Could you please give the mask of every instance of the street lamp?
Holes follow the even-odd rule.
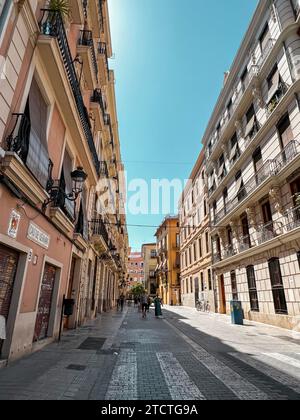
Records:
[[[50,196],[49,199],[45,200],[42,207],[43,212],[45,212],[48,205],[51,203],[66,199],[72,202],[75,202],[80,194],[82,193],[83,189],[83,185],[87,178],[87,174],[84,171],[82,167],[77,167],[77,169],[73,171],[70,175],[71,175],[72,183],[73,185],[72,192],[67,194],[62,188],[59,183],[58,185],[54,185],[52,182],[47,190]]]

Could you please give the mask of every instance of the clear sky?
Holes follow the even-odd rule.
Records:
[[[184,181],[189,175],[201,149],[201,139],[221,89],[225,72],[229,69],[251,19],[258,0],[217,0],[213,1],[193,0],[109,0],[111,28],[114,56],[109,65],[115,70],[117,103],[121,148],[129,182],[137,178],[144,178],[149,184],[152,179],[171,179],[178,178]],[[134,227],[129,225],[159,225],[164,216],[163,214],[133,215],[129,213],[127,218],[130,241],[133,250],[139,250],[142,244],[154,241],[155,227]],[[132,199],[133,192],[128,192],[128,200]],[[172,214],[177,209],[171,209]]]

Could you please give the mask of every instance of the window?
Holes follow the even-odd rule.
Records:
[[[263,163],[261,149],[262,148],[258,147],[253,154],[252,159],[253,157],[254,168],[256,173],[259,172],[263,165]]]
[[[178,234],[176,234],[176,247],[179,248],[180,246],[180,235]]]
[[[219,169],[218,176],[221,180],[222,179],[226,176],[226,168],[225,163],[224,154],[222,154],[219,159]]]
[[[48,107],[42,95],[38,85],[35,79],[33,79],[30,90],[25,112],[30,122],[30,132],[27,156],[26,159],[26,164],[30,170],[43,187],[46,187],[48,179],[49,165],[49,160],[47,138],[47,121]]]
[[[205,233],[206,243],[206,253],[209,253],[210,249],[209,244],[209,233],[207,232]]]
[[[194,251],[194,262],[198,261],[197,260],[197,252],[196,241],[193,245]]]
[[[259,39],[260,44],[262,53],[264,53],[268,44],[269,41],[271,37],[268,23],[266,23],[266,24]]]
[[[237,134],[235,133],[231,140],[231,150],[230,154],[229,159],[231,163],[231,164],[235,162],[239,157],[240,156],[240,152],[238,143]]]
[[[191,276],[190,281],[190,293],[193,293],[193,280]]]
[[[237,286],[236,275],[235,271],[232,271],[230,275],[231,275],[232,294],[233,298],[234,301],[238,301],[238,290]]]
[[[226,207],[227,209],[228,195],[228,191],[226,187],[223,192],[223,201],[225,212],[227,212]]]
[[[257,289],[254,266],[248,266],[246,270],[247,274],[249,292],[251,309],[252,311],[259,312],[259,306],[257,290]]]
[[[200,257],[201,259],[203,254],[202,251],[202,237],[200,237],[199,240],[199,251]]]
[[[231,98],[227,106],[227,112],[230,118],[231,115],[232,105],[232,100]]]
[[[255,111],[253,103],[248,110],[246,114],[246,120],[247,124],[245,129],[245,133],[244,135],[245,139],[250,138],[248,139],[252,139],[258,130],[258,127]]]
[[[227,239],[229,247],[232,247],[233,245],[233,234],[232,229],[229,225],[227,228]]]
[[[207,216],[207,204],[205,198],[203,203],[204,205],[204,216]]]
[[[298,253],[297,251],[297,255],[299,267],[300,270],[300,250]]]
[[[246,194],[246,190],[245,190],[241,171],[237,171],[239,172],[236,175],[236,192],[238,199],[238,201],[242,201],[245,198]]]
[[[281,120],[277,126],[277,128],[280,138],[280,140],[282,148],[286,148],[289,143],[294,139],[294,137],[290,122],[289,116],[287,113]]]
[[[5,21],[8,14],[9,9],[12,3],[12,0],[0,0],[0,36],[2,31],[3,30]]]
[[[192,250],[190,246],[189,251],[189,263],[191,266],[192,262]]]
[[[205,273],[201,272],[201,290],[203,293],[205,289],[204,278],[204,274]]]
[[[287,306],[283,284],[280,263],[278,258],[274,258],[269,261],[269,267],[272,289],[275,311],[278,314],[288,314]]]
[[[247,87],[248,83],[248,73],[249,75],[248,71],[247,66],[241,76],[242,88],[244,92]]]
[[[212,288],[212,284],[211,271],[212,270],[208,269],[208,281],[209,289],[211,292]]]
[[[189,292],[188,278],[187,280],[186,278],[186,294],[190,293]]]

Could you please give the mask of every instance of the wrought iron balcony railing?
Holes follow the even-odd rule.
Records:
[[[95,168],[98,175],[99,175],[99,161],[92,134],[88,117],[81,92],[69,46],[63,20],[59,12],[46,9],[42,9],[43,14],[40,23],[40,30],[42,35],[56,38],[59,46],[66,72],[67,77],[69,81],[77,107],[80,119],[87,142],[92,155]]]
[[[98,69],[95,51],[93,37],[92,31],[88,30],[81,30],[80,33],[80,37],[78,43],[80,45],[89,47],[91,51],[92,57],[93,67],[96,79],[98,82]]]
[[[103,34],[104,30],[104,17],[103,10],[104,4],[104,0],[99,0],[99,6],[98,10],[99,16],[100,28],[100,30]]]
[[[108,80],[109,78],[109,65],[108,60],[107,47],[105,42],[99,42],[98,47],[98,52],[99,54],[104,56],[106,67],[107,75]]]
[[[237,193],[236,197],[228,202],[225,208],[222,209],[215,215],[214,222],[215,225],[219,223],[222,219],[232,211],[260,186],[265,180],[272,176],[275,176],[295,158],[300,154],[300,146],[297,141],[293,140],[281,151],[275,159],[266,161],[259,171],[254,174],[244,185]]]
[[[99,219],[95,219],[89,222],[89,226],[91,234],[97,236],[102,236],[108,248],[109,246],[109,237],[106,226],[105,225],[102,219],[101,218]]]
[[[290,232],[296,229],[300,228],[300,206],[297,206],[288,210],[281,216],[276,217],[269,222],[261,225],[257,227],[253,233],[240,238],[237,245],[238,247],[238,252],[241,253],[246,251],[251,248],[252,249],[256,247],[264,244],[272,240]],[[221,262],[219,261],[225,260],[238,254],[234,251],[232,246],[227,246],[222,252],[222,259],[220,254],[217,254],[214,259],[214,263]]]
[[[102,94],[101,89],[95,89],[91,98],[91,101],[100,105],[103,116],[104,121],[105,120],[106,110],[106,105]]]

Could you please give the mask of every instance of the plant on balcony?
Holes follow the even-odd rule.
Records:
[[[69,18],[71,13],[69,2],[69,0],[49,0],[48,5],[48,9],[54,12],[58,12],[61,14],[62,18]]]
[[[274,97],[270,103],[269,103],[268,107],[268,111],[270,114],[274,111],[278,104],[278,100],[277,97]]]

